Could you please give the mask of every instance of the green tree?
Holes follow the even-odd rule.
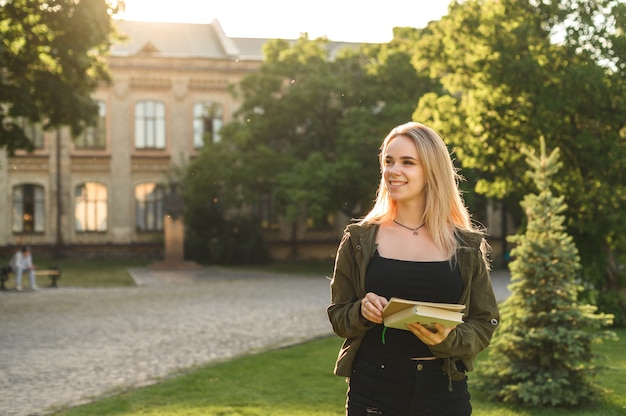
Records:
[[[52,129],[65,125],[70,126],[73,135],[79,134],[87,124],[96,122],[97,106],[90,96],[99,82],[109,80],[105,58],[109,50],[114,32],[111,17],[117,10],[117,3],[112,6],[105,0],[58,0],[54,1],[38,0],[2,0],[0,4],[0,105],[0,148],[5,147],[11,154],[17,149],[32,149],[33,145],[25,135],[22,127],[24,122],[43,123],[44,129]]]
[[[249,179],[244,176],[252,173],[240,161],[239,153],[225,141],[206,146],[199,157],[194,159],[184,168],[181,181],[184,185],[181,191],[185,201],[185,223],[187,227],[185,237],[185,253],[187,257],[203,264],[261,264],[269,260],[269,255],[260,235],[257,216],[244,206],[241,191],[249,191],[248,186],[237,186],[238,183],[245,184]]]
[[[428,26],[416,42],[414,63],[419,71],[428,68],[432,77],[441,80],[445,94],[426,94],[420,101],[414,117],[429,122],[453,144],[463,168],[476,171],[480,178],[476,186],[477,192],[505,201],[507,207],[522,220],[522,213],[517,211],[517,203],[533,186],[524,176],[525,165],[521,150],[525,146],[536,146],[536,137],[542,136],[561,149],[565,167],[559,171],[555,186],[567,201],[568,229],[580,248],[584,279],[588,288],[599,291],[599,303],[603,310],[615,313],[619,324],[626,322],[625,276],[620,267],[626,260],[626,223],[622,220],[626,215],[626,117],[625,51],[626,6],[620,0],[570,1],[471,0],[452,2],[448,15]]]
[[[377,156],[382,138],[395,125],[408,121],[420,95],[432,88],[433,82],[425,76],[419,77],[411,63],[409,53],[399,39],[395,44],[354,46],[338,50],[325,39],[311,40],[304,36],[295,42],[276,40],[267,43],[265,51],[266,59],[259,71],[249,75],[232,90],[243,101],[236,119],[221,130],[222,142],[210,145],[190,168],[189,172],[200,170],[199,165],[212,167],[214,176],[210,182],[188,175],[189,183],[185,184],[191,198],[203,198],[209,183],[214,183],[224,205],[223,215],[246,211],[258,204],[260,198],[271,198],[277,216],[295,224],[305,219],[321,224],[330,213],[342,212],[349,217],[361,216],[374,198],[379,175]],[[298,234],[292,234],[292,254],[297,255]]]
[[[572,238],[565,232],[564,198],[554,196],[551,190],[551,180],[560,168],[558,147],[548,157],[543,138],[539,157],[533,152],[524,152],[530,169],[526,174],[536,185],[538,193],[526,195],[521,204],[527,215],[528,223],[524,233],[511,237],[511,241],[517,245],[512,252],[514,259],[510,265],[512,281],[510,287],[512,294],[501,306],[501,323],[489,351],[487,362],[480,369],[479,386],[493,399],[526,405],[544,407],[570,407],[588,403],[598,397],[599,389],[593,384],[593,376],[599,371],[594,364],[591,346],[594,339],[610,337],[610,332],[589,331],[611,323],[612,315],[595,314],[596,306],[579,304],[577,279],[580,267],[578,252]]]
[[[348,148],[342,148],[342,130],[347,128],[344,118],[353,119],[361,108],[371,115],[377,101],[369,94],[371,79],[364,69],[368,57],[358,50],[333,55],[326,39],[310,40],[304,35],[294,44],[284,40],[271,41],[266,47],[266,61],[259,71],[243,80],[238,87],[238,93],[244,99],[237,116],[245,122],[230,126],[240,140],[236,145],[244,157],[248,156],[261,165],[253,175],[255,190],[261,189],[274,195],[281,215],[294,222],[303,212],[319,220],[338,205],[348,215],[353,215],[361,199],[355,197],[363,186],[368,169],[351,157]],[[371,132],[360,130],[358,148],[372,150]],[[351,187],[346,185],[346,176],[351,176]],[[358,170],[361,175],[352,176]],[[335,196],[342,202],[337,203]]]

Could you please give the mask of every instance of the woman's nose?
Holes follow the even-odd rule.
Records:
[[[396,174],[398,173],[397,164],[391,164],[387,166],[387,170],[389,174]]]

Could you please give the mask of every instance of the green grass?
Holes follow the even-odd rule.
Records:
[[[116,415],[230,415],[263,415],[306,416],[341,415],[346,385],[342,379],[332,374],[334,359],[340,345],[340,339],[331,337],[292,347],[243,357],[230,361],[209,366],[159,384],[104,399],[93,404],[79,407],[57,414],[66,416],[89,415],[109,416]]]
[[[114,390],[110,396],[90,404],[57,412],[57,416],[97,415],[102,416],[148,415],[169,416],[253,416],[261,415],[292,416],[343,416],[346,386],[343,379],[332,374],[333,365],[342,340],[335,336],[284,349],[261,353],[207,366],[167,380],[155,385],[121,393]],[[489,402],[481,392],[472,390],[472,403],[476,416],[607,416],[626,415],[626,329],[615,330],[620,338],[620,342],[607,342],[593,347],[599,357],[597,364],[608,368],[598,378],[598,383],[607,391],[594,408],[578,409],[526,409]],[[130,267],[141,267],[149,265],[151,261],[66,260],[57,262],[49,261],[37,262],[41,269],[57,263],[62,269],[61,286],[84,287],[106,287],[135,285],[126,270]],[[333,263],[326,261],[276,262],[261,267],[251,266],[244,269],[280,273],[330,276]],[[47,278],[41,278],[38,283],[42,285],[48,284]]]
[[[148,260],[64,260],[62,261],[43,261],[37,266],[43,269],[53,265],[58,265],[62,271],[62,279],[58,281],[60,286],[83,287],[100,287],[133,286],[134,282],[126,269],[134,267],[145,267],[155,262]],[[235,267],[225,267],[229,269],[233,269],[307,275],[321,275],[328,276],[332,274],[333,263],[329,261],[282,261],[269,263],[263,266]],[[48,278],[42,278],[41,284],[49,284]]]
[[[143,267],[153,263],[145,260],[65,260],[52,263],[58,265],[62,271],[62,276],[59,282],[59,286],[82,287],[103,287],[126,286],[132,286],[136,285],[126,269],[136,267]],[[44,267],[43,263],[40,267]]]
[[[343,416],[346,386],[343,379],[332,374],[332,369],[341,341],[338,337],[330,337],[287,348],[243,357],[205,367],[155,385],[115,395],[90,404],[59,412],[56,416],[98,415],[103,416],[146,415],[158,416],[256,416],[265,415],[288,416]],[[472,403],[475,415],[486,416],[623,416],[626,412],[626,386],[624,375],[626,371],[626,330],[617,330],[620,342],[607,342],[595,347],[595,352],[604,358],[599,363],[610,367],[598,379],[599,384],[609,391],[594,408],[576,409],[523,409],[486,401],[480,393],[472,391]]]
[[[126,269],[133,267],[143,267],[153,262],[142,260],[39,260],[35,259],[35,264],[37,269],[47,269],[57,265],[61,270],[61,277],[58,281],[59,287],[100,287],[132,286],[136,285]],[[48,276],[37,277],[37,284],[42,287],[50,285],[51,281]],[[11,289],[15,287],[15,277],[12,275],[6,284],[7,288]],[[25,276],[25,283],[28,287],[28,280]],[[7,260],[1,264],[9,263]]]
[[[150,260],[35,260],[36,267],[40,269],[48,269],[54,266],[60,267],[62,273],[57,285],[67,287],[102,287],[131,286],[136,285],[126,269],[134,267],[145,267],[155,262]],[[223,268],[242,270],[303,275],[313,275],[328,276],[332,275],[333,261],[312,260],[310,261],[278,261],[259,266],[227,266]],[[37,285],[42,286],[48,286],[51,282],[48,276],[37,277]],[[6,284],[8,289],[13,289],[15,285],[15,279],[13,275]],[[0,264],[8,264],[11,259],[1,259]]]

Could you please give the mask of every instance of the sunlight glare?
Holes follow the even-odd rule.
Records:
[[[305,32],[312,38],[325,36],[335,41],[374,42],[387,42],[393,38],[393,27],[424,27],[429,21],[438,20],[447,13],[448,0],[387,0],[382,8],[378,2],[369,6],[363,0],[325,0],[294,2],[290,0],[239,0],[223,1],[199,0],[126,0],[126,10],[120,17],[127,20],[208,24],[214,19],[218,20],[227,36],[233,37],[276,38],[295,39]]]

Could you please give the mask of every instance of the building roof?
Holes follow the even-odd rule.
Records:
[[[164,57],[178,57],[219,59],[264,60],[263,45],[271,39],[263,38],[231,38],[226,35],[218,21],[214,19],[208,24],[176,23],[144,22],[136,21],[116,20],[115,22],[119,30],[127,39],[111,47],[111,55],[121,57],[148,54]],[[331,60],[335,57],[338,50],[344,47],[356,47],[359,43],[330,42],[328,47]]]
[[[148,22],[117,20],[115,22],[119,30],[127,39],[111,47],[111,56],[131,56],[144,53],[149,53],[165,57],[229,58],[238,58],[239,52],[232,40],[225,35],[219,23],[215,20],[208,24],[172,23]]]
[[[232,40],[236,46],[240,53],[240,57],[244,59],[264,60],[263,50],[263,46],[271,39],[255,38],[232,38]]]

